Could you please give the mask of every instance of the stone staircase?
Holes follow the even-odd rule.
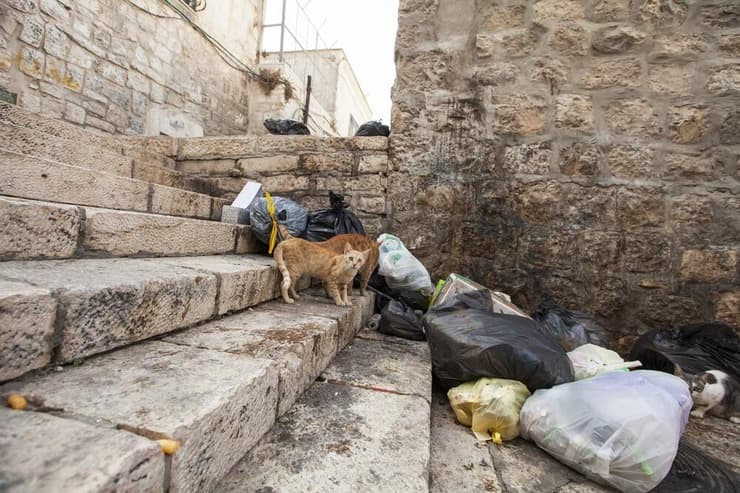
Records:
[[[0,491],[136,491],[221,491],[220,481],[234,482],[256,444],[271,440],[296,402],[308,388],[307,400],[343,384],[352,395],[379,394],[373,401],[382,408],[413,409],[427,435],[426,448],[428,457],[428,396],[425,390],[382,390],[382,381],[356,385],[329,367],[322,382],[312,383],[365,324],[373,309],[372,297],[354,298],[352,307],[337,307],[317,292],[305,291],[298,304],[286,305],[279,299],[279,273],[248,227],[217,223],[224,201],[207,194],[209,184],[175,170],[170,140],[102,136],[2,104],[0,112],[0,396],[19,393],[29,401],[25,412],[0,407]],[[360,355],[369,366],[356,368],[374,375],[365,342],[355,343],[347,364]],[[180,444],[174,455],[164,455],[156,439],[174,439]],[[415,470],[417,485],[426,484],[423,452]],[[422,355],[419,384],[429,381],[429,368]],[[394,420],[384,420],[390,440]],[[397,364],[390,374],[402,373]],[[336,406],[328,413],[343,414]]]

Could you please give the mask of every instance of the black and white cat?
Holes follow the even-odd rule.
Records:
[[[691,381],[691,394],[694,404],[694,409],[691,413],[692,417],[701,418],[707,413],[729,420],[734,423],[740,423],[740,384],[734,378],[719,370],[710,370],[694,376]]]

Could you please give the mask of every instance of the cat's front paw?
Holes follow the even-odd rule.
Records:
[[[736,416],[732,416],[729,418],[732,423],[736,424],[740,424],[740,417]]]
[[[295,302],[296,301],[291,298],[284,298],[285,303],[291,304]]]
[[[704,410],[697,410],[699,409],[691,411],[690,415],[693,417],[697,418],[702,419],[704,418],[705,412]]]

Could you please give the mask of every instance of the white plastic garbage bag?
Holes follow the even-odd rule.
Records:
[[[417,259],[410,252],[396,236],[389,234],[383,234],[378,237],[379,249],[379,274],[385,277],[386,282],[391,289],[398,290],[421,291],[427,295],[431,295],[433,288],[429,274],[423,264]]]
[[[611,372],[599,376],[536,391],[524,404],[520,417],[520,432],[522,437],[535,441],[537,445],[565,464],[593,479],[628,493],[649,491],[659,484],[668,473],[678,450],[679,440],[685,428],[691,407],[691,399],[687,384],[679,378],[665,373],[647,371]]]
[[[615,352],[590,343],[578,347],[567,354],[573,365],[575,381],[596,376],[611,371],[625,371],[629,368],[635,368],[641,365],[639,361],[626,362]]]

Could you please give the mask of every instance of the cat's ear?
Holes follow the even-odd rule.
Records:
[[[351,252],[352,250],[352,248],[349,242],[346,242],[345,245],[344,249],[344,253],[345,255]]]
[[[369,257],[371,249],[367,249],[363,251],[362,250],[361,254],[363,258],[367,259]]]

